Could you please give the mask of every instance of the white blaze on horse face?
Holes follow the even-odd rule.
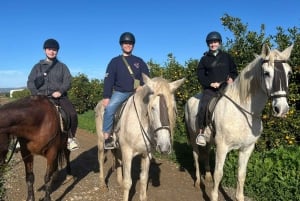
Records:
[[[149,114],[152,119],[153,119],[151,127],[153,128],[154,136],[156,143],[156,150],[162,153],[170,153],[171,149],[171,138],[170,131],[168,128],[164,128],[161,122],[160,117],[160,112],[169,112],[167,111],[160,111],[160,96],[155,96],[154,100],[152,101],[151,114]]]
[[[275,69],[274,64],[275,63],[269,62],[267,62],[263,64],[263,71],[265,84],[267,92],[272,99],[273,116],[278,117],[284,117],[288,111],[289,107],[287,99],[287,91],[284,90],[284,87],[288,88],[288,81],[289,75],[291,72],[291,67],[286,63],[282,64],[284,68],[287,86],[281,86],[281,90],[277,91],[273,91],[274,69]],[[270,66],[271,64],[272,63],[272,66]]]

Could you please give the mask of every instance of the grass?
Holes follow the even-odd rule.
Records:
[[[96,133],[95,118],[95,112],[92,110],[90,110],[82,114],[79,114],[78,117],[78,127],[82,129],[86,130],[92,133]]]

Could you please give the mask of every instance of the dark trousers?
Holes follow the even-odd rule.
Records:
[[[75,108],[69,99],[65,96],[59,99],[59,103],[62,109],[69,115],[70,115],[70,129],[73,137],[75,137],[76,132],[78,125],[78,120],[77,113]]]
[[[200,129],[204,129],[207,124],[206,120],[206,116],[207,108],[208,104],[213,97],[216,97],[218,92],[210,89],[205,89],[202,93],[202,97],[200,102],[198,114],[198,119],[199,127]]]

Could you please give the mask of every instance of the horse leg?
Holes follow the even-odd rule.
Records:
[[[72,174],[72,172],[70,162],[70,152],[71,154],[70,149],[69,151],[66,147],[65,149],[64,153],[65,151],[66,166],[66,170],[67,176],[73,175]]]
[[[4,164],[5,164],[6,157],[8,152],[9,140],[9,135],[7,134],[0,134],[0,166]]]
[[[50,198],[51,192],[51,186],[53,178],[54,173],[57,171],[58,165],[58,159],[57,152],[56,151],[48,150],[48,152],[46,156],[45,156],[47,159],[47,164],[46,173],[44,177],[45,195],[43,199],[41,200],[46,201],[51,201],[51,196]]]
[[[254,144],[242,150],[240,150],[239,155],[239,159],[238,166],[239,164],[238,173],[238,178],[236,194],[236,200],[239,201],[244,201],[244,191],[243,193],[244,188],[244,184],[246,176],[246,172],[248,161],[254,149],[255,145]]]
[[[200,171],[199,158],[199,154],[198,150],[194,150],[193,148],[193,154],[194,162],[195,170],[196,180],[194,186],[195,184],[195,187],[199,188],[200,186]]]
[[[146,195],[148,180],[149,176],[150,160],[150,156],[146,155],[141,158],[141,165],[140,182],[140,201],[146,201],[147,199],[147,193]]]
[[[123,168],[123,201],[128,201],[129,199],[129,195],[130,189],[132,185],[131,170],[132,165],[132,161],[133,155],[132,157],[131,150],[129,149],[127,150],[125,149],[122,150]]]
[[[226,145],[221,144],[217,144],[216,149],[216,154],[214,176],[214,185],[211,194],[211,201],[217,201],[218,199],[218,191],[220,182],[223,176],[223,169],[225,161],[228,151]]]
[[[104,147],[103,140],[101,140],[99,139],[100,137],[98,136],[98,157],[99,171],[99,185],[101,190],[107,190],[106,183],[105,185],[104,170],[104,156],[105,158],[104,151]]]
[[[122,156],[120,152],[120,149],[116,149],[111,151],[113,151],[113,153],[115,162],[115,166],[117,175],[117,181],[120,186],[122,186],[123,182],[123,178],[122,165]]]
[[[24,163],[25,169],[25,176],[27,187],[27,201],[34,201],[35,199],[33,186],[35,178],[34,179],[33,166],[33,160],[34,160],[33,156],[30,152],[26,147],[26,143],[24,141],[20,140],[21,151],[21,155]]]
[[[204,149],[203,152],[204,154],[202,155],[203,157],[205,168],[205,181],[208,182],[212,182],[213,180],[211,172],[210,163],[210,157],[211,145],[209,144],[208,143],[206,147],[200,147]]]

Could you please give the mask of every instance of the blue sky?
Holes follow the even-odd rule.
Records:
[[[34,64],[45,57],[42,47],[44,41],[49,38],[54,38],[58,40],[61,47],[58,58],[68,66],[73,76],[83,73],[90,78],[103,79],[106,67],[111,58],[121,53],[118,41],[120,34],[126,31],[134,33],[136,40],[134,54],[142,58],[147,62],[151,59],[156,63],[163,64],[167,61],[167,54],[172,53],[178,62],[182,64],[190,59],[199,59],[206,49],[205,38],[208,32],[215,30],[220,32],[224,38],[232,37],[231,33],[222,26],[220,18],[226,13],[233,17],[240,18],[244,24],[248,23],[248,29],[252,31],[259,31],[261,23],[266,25],[266,35],[276,33],[276,27],[280,26],[284,28],[300,27],[300,0],[277,0],[269,1],[253,0],[249,1],[233,0],[218,0],[212,1],[190,0],[76,0],[69,1],[65,0],[54,0],[50,1],[40,0],[2,0],[0,4],[0,45],[0,88],[11,87],[22,87],[26,85],[28,75]]]

